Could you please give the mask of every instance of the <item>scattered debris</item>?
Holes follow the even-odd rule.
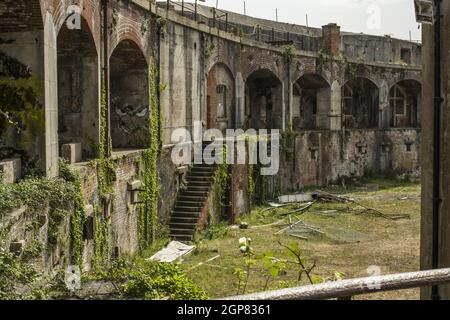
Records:
[[[304,240],[309,240],[307,239],[309,238],[305,237],[295,234],[290,233],[289,236],[290,236]]]
[[[292,211],[285,213],[279,214],[282,216],[289,216],[293,214],[302,214],[309,210],[314,204],[316,202],[310,202],[306,204],[306,206],[299,208],[296,209]]]
[[[343,203],[349,203],[354,201],[353,199],[341,196],[336,195],[326,192],[318,190],[312,195],[313,199],[323,202]]]
[[[304,214],[313,207],[315,203],[319,202],[326,203],[333,203],[350,204],[346,208],[324,211],[315,214],[319,214],[329,216],[336,216],[340,212],[353,213],[358,215],[363,214],[369,214],[386,219],[393,220],[406,219],[411,217],[407,214],[386,214],[374,208],[371,208],[351,198],[333,194],[324,191],[318,190],[311,194],[301,194],[290,196],[281,196],[278,200],[288,203],[267,203],[271,207],[263,209],[259,212],[260,214],[282,208],[284,212],[280,212],[279,214],[285,221],[287,218],[287,226],[275,233],[276,234],[281,234],[289,230],[304,230],[321,234],[324,234],[324,232],[313,226],[308,225],[298,218],[298,216]],[[290,236],[305,238],[296,234],[289,233]],[[282,225],[279,221],[270,225]],[[312,199],[305,204],[305,199]],[[293,222],[293,218],[297,219],[297,221]],[[297,207],[302,204],[304,204],[303,206]],[[287,211],[288,207],[291,211]]]
[[[246,222],[241,222],[239,226],[240,229],[244,230],[249,228],[249,224]]]
[[[164,262],[171,263],[188,254],[194,250],[196,246],[189,246],[177,241],[171,241],[167,247],[158,252],[147,260],[152,261]]]
[[[271,202],[266,203],[271,207],[273,208],[277,208],[285,206],[285,205],[277,203]]]
[[[338,210],[326,210],[324,211],[314,213],[318,215],[319,215],[335,217],[338,213]]]
[[[351,203],[364,209],[357,214],[370,214],[387,219],[392,220],[407,219],[411,216],[407,214],[385,214],[378,210],[367,206],[360,203],[353,199],[341,196],[334,195],[323,191],[318,191],[315,195],[316,199],[323,201],[330,202],[347,203]]]
[[[311,194],[301,193],[302,194],[286,195],[280,196],[278,199],[279,203],[283,204],[296,203],[305,202],[309,202],[313,200],[313,198]]]
[[[219,256],[221,255],[217,255],[213,257],[204,262],[201,262],[187,270],[188,271],[190,271],[199,267],[215,260],[221,257]]]
[[[293,223],[292,222],[290,217],[290,222],[287,227],[284,228],[275,233],[275,235],[281,234],[289,230],[295,230],[295,232],[298,232],[304,230],[313,232],[321,234],[325,234],[323,232],[316,227],[308,225],[302,220],[297,217],[296,217],[298,221],[297,221]]]

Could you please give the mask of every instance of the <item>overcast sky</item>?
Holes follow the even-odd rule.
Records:
[[[275,8],[278,8],[278,21],[306,25],[306,14],[308,14],[309,26],[318,27],[331,22],[335,22],[341,26],[343,31],[381,35],[391,35],[396,38],[409,39],[409,32],[411,31],[413,40],[421,40],[421,33],[415,20],[413,0],[245,0],[247,14],[256,17],[275,20]],[[220,8],[240,13],[244,13],[244,0],[218,0]],[[215,6],[217,0],[206,0],[206,5]],[[186,2],[194,2],[191,0],[186,0]]]

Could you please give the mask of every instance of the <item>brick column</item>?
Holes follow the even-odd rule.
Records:
[[[322,49],[323,49],[334,55],[338,55],[340,53],[341,47],[341,41],[340,26],[334,23],[330,23],[322,27]]]

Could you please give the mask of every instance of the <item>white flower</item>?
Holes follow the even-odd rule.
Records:
[[[242,245],[246,245],[247,243],[247,238],[245,237],[243,237],[239,239],[239,244]]]
[[[240,247],[240,251],[243,253],[246,253],[248,251],[248,247],[245,245]]]

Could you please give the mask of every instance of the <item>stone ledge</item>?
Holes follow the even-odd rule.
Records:
[[[0,168],[3,173],[2,176],[2,182],[5,184],[12,184],[18,181],[21,177],[21,159],[19,158],[15,158],[13,159],[7,159],[0,161]]]

